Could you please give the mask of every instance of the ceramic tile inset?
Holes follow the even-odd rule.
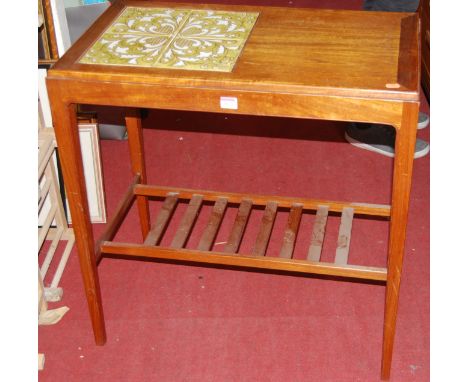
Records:
[[[127,7],[91,48],[87,50],[79,62],[87,64],[114,65],[199,70],[231,72],[258,17],[258,13],[202,10]]]

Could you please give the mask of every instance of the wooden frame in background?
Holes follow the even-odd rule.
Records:
[[[59,59],[57,43],[55,35],[55,30],[53,21],[50,0],[38,0],[38,13],[42,16],[43,22],[39,27],[38,34],[39,32],[39,37],[42,42],[44,57],[39,57],[39,61],[46,61],[55,60]]]
[[[90,119],[84,117],[80,114],[78,117],[79,127],[79,133],[81,148],[83,159],[83,164],[85,176],[85,180],[88,196],[91,222],[95,223],[106,223],[106,212],[101,163],[100,150],[99,145],[98,126],[97,122],[94,118]],[[71,217],[67,201],[67,214],[68,220],[71,224]]]

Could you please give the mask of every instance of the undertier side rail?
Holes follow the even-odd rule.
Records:
[[[160,259],[224,265],[284,271],[354,278],[372,280],[383,281],[387,281],[387,272],[386,268],[371,267],[352,265],[339,265],[334,263],[316,262],[312,262],[305,260],[296,260],[272,257],[241,255],[185,249],[180,249],[114,242],[102,242],[101,249],[101,253],[106,254],[122,255],[129,257]]]
[[[237,193],[188,189],[138,184],[134,188],[135,195],[142,195],[150,197],[165,197],[169,193],[177,193],[179,199],[191,199],[194,194],[203,194],[203,201],[215,201],[219,198],[227,198],[230,203],[241,203],[243,199],[251,199],[254,206],[266,206],[269,201],[275,201],[278,207],[291,208],[293,204],[301,204],[304,209],[313,210],[317,210],[320,205],[327,205],[329,211],[336,212],[340,212],[346,207],[353,208],[355,214],[390,217],[391,205],[379,204],[345,202],[321,200],[302,198],[278,196],[254,195]]]
[[[97,261],[105,254],[120,255],[127,257],[149,258],[274,270],[382,281],[387,281],[387,269],[383,268],[348,264],[353,218],[355,214],[385,217],[390,216],[390,205],[331,201],[299,198],[232,193],[144,185],[139,183],[140,177],[136,176],[120,202],[113,217],[96,245]],[[112,241],[137,196],[149,198],[161,198],[163,202],[149,232],[141,244],[116,242]],[[335,262],[320,261],[329,211],[341,214],[341,222],[337,240]],[[313,231],[309,233],[310,243],[307,260],[294,258],[296,241],[301,225],[303,212],[315,212]],[[254,247],[245,254],[240,254],[239,251],[251,212],[255,208],[263,210],[263,216],[259,225],[253,228],[257,231]],[[289,213],[287,224],[281,234],[282,245],[277,255],[267,252],[278,209],[286,209]],[[224,249],[213,251],[213,245],[228,205],[238,209]],[[211,209],[209,220],[203,231],[196,249],[186,248],[193,228],[197,223],[198,216],[205,202],[211,206],[205,206]],[[169,244],[164,246],[160,244],[179,204],[185,204],[185,211]]]

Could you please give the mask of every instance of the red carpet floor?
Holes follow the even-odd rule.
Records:
[[[60,303],[50,304],[51,308],[66,305],[71,309],[59,324],[39,328],[39,351],[46,354],[45,370],[39,373],[39,381],[171,381],[379,381],[385,287],[381,285],[270,273],[104,258],[99,267],[108,339],[106,346],[95,347],[75,249],[63,274],[64,297]],[[335,122],[160,111],[152,111],[144,123],[149,182],[162,185],[379,203],[389,203],[392,159],[357,149],[345,142],[343,135],[345,124]],[[406,250],[391,381],[429,381],[429,160],[428,156],[415,161]],[[384,266],[387,246],[388,222],[355,218],[349,263]],[[131,179],[127,143],[123,141],[101,141],[108,214],[112,213]],[[250,4],[265,4],[358,9],[362,1],[251,1]],[[122,240],[140,241],[136,211],[132,210],[118,234]],[[296,252],[298,258],[305,257],[313,218],[306,215],[302,221]],[[338,221],[332,217],[324,250],[324,260],[332,260]],[[262,215],[254,210],[240,252],[251,249],[255,236],[254,227]],[[226,241],[235,211],[229,210],[215,242]],[[188,246],[195,246],[209,211],[204,208]],[[274,228],[282,231],[288,217],[281,213]],[[418,136],[429,141],[430,128],[425,128]],[[282,244],[276,239],[271,242],[270,255]],[[103,229],[103,225],[94,225],[96,237]],[[120,113],[115,112],[114,122],[122,122]],[[422,99],[422,110],[428,112],[427,102]],[[151,211],[156,212],[159,203],[154,203]],[[167,235],[175,230],[170,225]]]

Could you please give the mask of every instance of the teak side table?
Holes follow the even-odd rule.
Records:
[[[261,7],[164,3],[148,1],[116,1],[57,63],[49,72],[47,82],[60,158],[73,221],[82,275],[96,343],[103,346],[106,336],[97,266],[101,257],[106,254],[165,259],[376,280],[386,281],[386,293],[381,378],[388,379],[390,374],[406,229],[419,105],[419,20],[415,14]],[[152,186],[146,183],[142,128],[139,108],[151,108],[380,123],[391,125],[396,129],[396,136],[391,205],[382,205],[231,193]],[[172,67],[142,66],[137,64],[92,64],[79,61],[127,7],[158,8],[175,8],[179,10],[208,10],[258,13],[258,17],[231,71],[182,70]],[[88,211],[75,110],[77,103],[129,107],[126,120],[134,180],[124,196],[101,238],[94,240]],[[352,214],[389,217],[390,227],[387,269],[347,264]],[[328,263],[319,260],[328,211],[342,214],[335,262]],[[293,259],[294,246],[301,215],[305,210],[316,214],[308,260]],[[138,208],[143,240],[137,244],[111,241],[135,200]],[[265,208],[255,247],[249,255],[237,254],[251,207]],[[265,256],[276,212],[280,208],[290,210],[289,218],[279,257]],[[227,203],[240,206],[224,252],[210,251]],[[214,204],[212,214],[197,249],[186,249],[185,245],[201,204]],[[177,203],[189,203],[170,247],[161,247],[159,243]],[[155,197],[164,198],[164,205],[151,224],[148,202]],[[153,47],[162,38],[150,41]]]

